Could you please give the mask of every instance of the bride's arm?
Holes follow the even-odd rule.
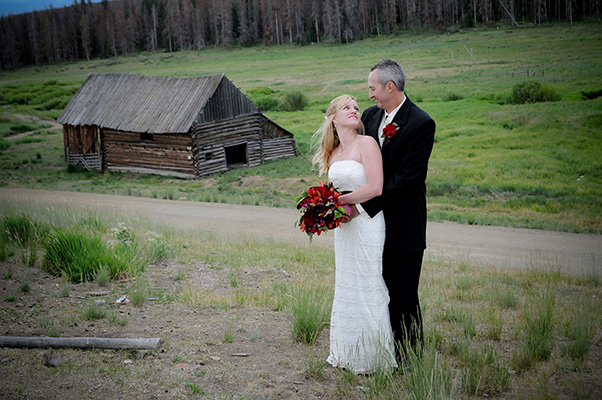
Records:
[[[362,136],[359,148],[361,163],[363,164],[367,179],[367,183],[353,192],[341,196],[340,200],[347,204],[355,204],[360,203],[381,195],[383,186],[383,172],[381,151],[375,140],[369,136]]]

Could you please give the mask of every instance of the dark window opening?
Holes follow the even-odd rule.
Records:
[[[248,163],[247,158],[247,143],[237,145],[225,147],[225,151],[227,167],[232,167],[241,165],[245,165]]]
[[[151,133],[140,133],[140,140],[143,141],[153,141],[154,139],[154,135]]]
[[[213,153],[209,152],[205,154],[205,160],[208,161],[212,160],[213,157]]]

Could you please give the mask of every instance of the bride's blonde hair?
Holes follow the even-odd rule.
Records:
[[[355,97],[348,95],[341,95],[331,101],[327,110],[325,118],[318,130],[312,135],[312,148],[317,144],[319,147],[312,160],[312,166],[319,165],[319,176],[325,173],[329,170],[328,161],[334,150],[340,143],[337,131],[333,123],[333,119],[338,112],[340,110],[351,101],[356,101]],[[359,135],[364,135],[364,127],[360,119],[357,131]]]

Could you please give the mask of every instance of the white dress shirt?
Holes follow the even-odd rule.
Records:
[[[381,122],[379,126],[378,133],[378,138],[381,148],[382,148],[384,140],[382,136],[383,129],[387,124],[391,123],[399,110],[405,102],[407,97],[405,95],[403,101],[390,113],[384,112],[384,117]],[[355,204],[359,214],[364,214],[364,210],[360,203]]]
[[[382,134],[384,127],[388,124],[392,122],[395,116],[404,103],[406,98],[404,95],[404,99],[399,106],[394,109],[391,113],[386,113],[388,112],[384,111],[384,117],[379,125],[378,136],[381,147],[382,147],[384,139],[383,140]]]

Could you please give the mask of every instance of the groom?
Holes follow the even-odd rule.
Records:
[[[377,104],[365,110],[361,118],[367,134],[375,138],[381,145],[384,175],[383,195],[356,206],[359,212],[365,212],[372,217],[380,211],[384,211],[386,234],[383,256],[383,276],[389,291],[390,299],[389,310],[395,341],[403,350],[407,344],[413,347],[423,342],[422,318],[418,294],[418,289],[424,250],[426,246],[426,181],[428,163],[433,146],[436,125],[429,115],[412,102],[404,93],[405,75],[401,66],[395,60],[385,59],[374,65],[368,77],[369,95]]]

